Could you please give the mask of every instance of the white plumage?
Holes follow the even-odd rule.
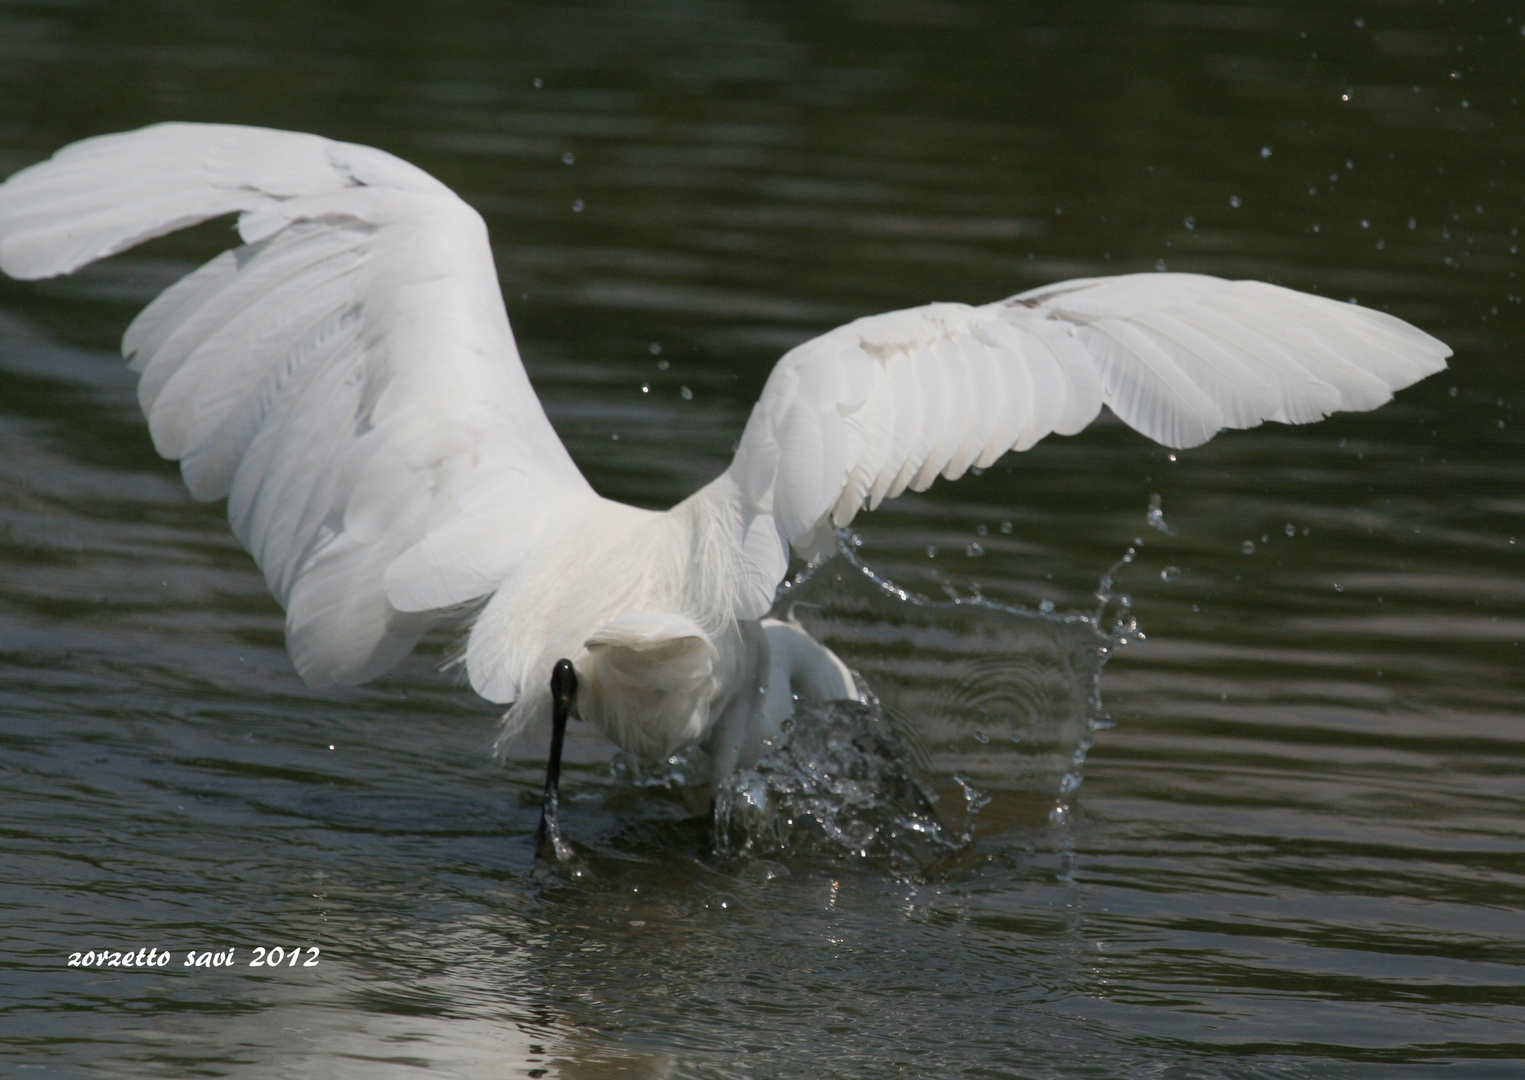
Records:
[[[1066,281],[983,306],[941,303],[859,319],[790,350],[774,368],[726,472],[666,514],[601,499],[581,475],[547,421],[516,352],[481,217],[432,176],[382,151],[308,135],[222,125],[168,124],[80,141],[0,184],[0,269],[20,279],[54,276],[212,216],[236,213],[243,243],[165,290],[130,326],[123,341],[157,450],[178,461],[196,498],[228,498],[230,521],[287,612],[287,644],[300,675],[312,685],[363,683],[390,668],[449,610],[486,599],[466,646],[472,687],[509,709],[510,725],[545,707],[553,661],[570,656],[579,673],[578,711],[629,751],[656,758],[691,740],[708,740],[720,775],[756,755],[762,737],[792,711],[791,695],[852,695],[851,677],[832,654],[789,625],[764,620],[794,550],[818,555],[860,509],[1087,425],[1105,405],[1142,434],[1172,447],[1197,446],[1222,429],[1315,421],[1337,410],[1375,409],[1399,389],[1445,367],[1446,345],[1389,315],[1257,282],[1165,273]]]

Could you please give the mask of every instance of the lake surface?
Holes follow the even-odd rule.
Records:
[[[1375,413],[1228,434],[1177,456],[1105,421],[857,519],[858,555],[880,575],[940,602],[976,594],[1021,609],[1090,613],[1109,566],[1145,637],[1114,650],[1076,747],[1095,741],[1070,783],[1026,750],[1004,712],[986,728],[945,716],[925,749],[940,816],[972,846],[922,871],[808,844],[740,859],[709,854],[702,789],[637,782],[583,735],[564,783],[564,820],[581,872],[534,867],[540,745],[493,754],[497,713],[437,668],[451,641],[434,639],[396,675],[354,692],[306,690],[285,658],[281,614],[215,505],[194,504],[151,446],[115,344],[136,309],[230,241],[225,221],[166,239],[69,279],[0,285],[0,1055],[7,1075],[307,1077],[1510,1077],[1525,1069],[1525,315],[1519,230],[1525,222],[1524,10],[1494,3],[784,3],[736,1],[401,4],[0,0],[0,175],[78,138],[174,118],[301,129],[385,148],[432,171],[484,213],[527,368],[569,450],[604,495],[666,507],[721,470],[772,363],[787,347],[854,317],[939,299],[984,302],[1057,279],[1160,268],[1264,279],[1394,312],[1452,345],[1452,366]],[[175,962],[154,971],[68,968],[71,951],[170,948]],[[894,676],[894,653],[866,620],[856,662]],[[958,634],[954,608],[919,608],[922,635]],[[182,954],[232,950],[236,966],[184,968]],[[249,968],[255,949],[280,946],[282,967]]]

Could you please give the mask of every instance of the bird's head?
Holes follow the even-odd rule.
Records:
[[[602,727],[623,750],[643,760],[661,760],[702,735],[708,724],[710,703],[716,692],[719,655],[714,643],[696,623],[680,616],[651,612],[625,612],[610,620],[586,640],[582,652],[573,659],[579,681],[574,709],[581,718]]]

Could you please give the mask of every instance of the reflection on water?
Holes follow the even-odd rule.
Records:
[[[1525,455],[1521,451],[1525,138],[1518,82],[1521,14],[1488,4],[902,3],[779,6],[745,2],[368,4],[0,2],[0,172],[32,162],[74,138],[166,119],[226,120],[318,131],[400,152],[462,191],[487,217],[520,347],[556,426],[600,492],[645,505],[669,506],[722,469],[771,363],[786,348],[853,316],[940,299],[983,302],[1055,279],[1156,267],[1263,278],[1393,311],[1453,345],[1453,368],[1373,414],[1235,433],[1176,456],[1106,422],[858,518],[862,560],[909,591],[1070,615],[991,630],[971,603],[879,611],[848,574],[837,596],[795,608],[901,714],[928,717],[909,739],[945,828],[973,839],[949,873],[919,878],[819,847],[728,861],[712,855],[702,786],[634,783],[574,724],[561,815],[588,875],[536,874],[531,857],[543,740],[492,756],[497,716],[435,667],[454,643],[438,638],[398,675],[356,692],[307,691],[283,654],[280,616],[216,506],[196,505],[152,450],[114,345],[134,310],[228,241],[219,222],[70,279],[0,289],[0,922],[8,1073],[278,1076],[1167,1076],[1407,1077],[1516,1075],[1525,1056],[1522,698],[1525,694]],[[103,945],[193,948],[318,945],[325,960],[309,972],[75,970],[67,953]],[[1130,545],[1113,582],[1149,633],[1109,659],[1096,705],[1095,584]],[[1103,709],[1077,792],[1063,778]]]

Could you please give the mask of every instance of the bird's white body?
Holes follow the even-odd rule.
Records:
[[[501,587],[478,617],[469,649],[513,638],[526,642],[517,670],[506,671],[521,687],[507,717],[511,731],[549,713],[548,681],[537,676],[563,657],[571,659],[578,674],[577,713],[600,727],[622,748],[644,760],[661,760],[689,742],[708,741],[716,779],[758,758],[764,740],[777,735],[796,698],[820,700],[857,696],[853,678],[843,663],[796,625],[778,620],[735,618],[734,500],[724,497],[729,482],[724,476],[664,514],[611,503],[591,508],[586,518],[568,518],[577,542],[546,545],[529,553],[525,561],[541,569]]]
[[[860,509],[1087,425],[1105,405],[1138,431],[1172,447],[1196,446],[1223,428],[1312,421],[1340,409],[1375,409],[1396,390],[1445,367],[1445,344],[1388,315],[1256,282],[1167,273],[1069,281],[982,306],[942,303],[859,319],[790,350],[771,375],[726,473],[666,513],[631,508],[596,495],[555,435],[519,361],[480,216],[433,177],[381,151],[309,135],[221,125],[167,124],[78,142],[0,184],[0,269],[20,278],[50,277],[207,218],[236,213],[242,244],[169,288],[134,321],[123,340],[157,449],[177,461],[196,498],[228,498],[230,520],[287,612],[287,644],[300,675],[313,685],[361,683],[391,668],[429,627],[469,606],[481,607],[468,638],[465,667],[478,694],[506,705],[511,729],[549,707],[548,675],[557,658],[571,658],[578,676],[576,711],[633,754],[657,759],[692,741],[709,745],[717,779],[755,758],[799,698],[855,695],[852,674],[797,626],[764,619],[794,552],[815,557]]]

